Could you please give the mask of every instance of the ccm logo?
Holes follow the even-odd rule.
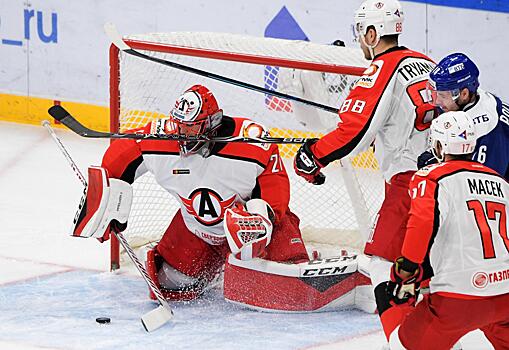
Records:
[[[307,277],[324,276],[342,274],[344,273],[348,266],[344,266],[342,267],[331,267],[316,269],[307,269],[303,272],[302,276]]]

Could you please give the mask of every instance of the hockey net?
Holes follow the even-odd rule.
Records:
[[[306,42],[215,33],[182,32],[178,33],[157,33],[131,36],[125,39],[131,47],[146,54],[244,82],[338,108],[346,97],[356,79],[368,65],[360,50]],[[338,121],[337,114],[184,71],[129,55],[112,46],[110,50],[111,131],[116,132],[139,127],[156,118],[166,117],[178,96],[192,85],[203,84],[211,90],[226,115],[247,117],[268,126],[273,137],[318,137],[335,127]],[[361,249],[383,198],[383,181],[372,151],[367,151],[352,158],[335,162],[326,168],[327,182],[321,186],[313,186],[294,174],[292,162],[299,145],[280,145],[280,152],[285,163],[291,184],[290,208],[300,217],[304,240],[316,244],[339,245]],[[135,247],[159,241],[178,207],[177,201],[156,184],[151,174],[145,174],[134,183],[134,200],[125,237]],[[112,240],[112,269],[119,265],[118,243]]]

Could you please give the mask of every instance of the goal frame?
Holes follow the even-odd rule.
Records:
[[[123,38],[124,42],[132,48],[136,50],[144,50],[167,53],[211,59],[237,62],[269,65],[313,71],[348,75],[355,76],[361,76],[367,67],[362,67],[350,66],[327,63],[306,62],[297,60],[271,57],[240,53],[236,53],[199,48],[181,46],[163,43],[159,43]],[[120,70],[119,55],[121,51],[119,48],[112,44],[109,50],[110,77],[109,81],[110,85],[110,132],[118,132],[120,123],[119,117],[120,113]],[[120,246],[118,241],[114,235],[111,235],[110,250],[110,270],[116,270],[120,268]]]

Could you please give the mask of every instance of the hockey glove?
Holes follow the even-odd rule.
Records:
[[[395,261],[391,269],[391,280],[388,285],[388,289],[392,295],[392,301],[396,304],[402,304],[406,303],[414,305],[417,299],[419,290],[420,283],[422,280],[423,274],[423,270],[421,266],[403,257],[399,257]]]
[[[246,204],[245,208],[239,203],[232,209],[227,209],[225,213],[224,222],[224,227],[225,233],[231,252],[237,259],[244,260],[249,260],[256,257],[262,257],[265,253],[265,247],[270,243],[273,227],[272,219],[274,214],[269,204],[261,199],[251,199]]]
[[[418,157],[417,162],[417,168],[420,169],[426,166],[427,166],[438,163],[438,161],[435,157],[432,152],[428,150],[424,152]]]
[[[318,161],[311,151],[311,146],[319,140],[317,139],[311,139],[304,143],[297,152],[294,161],[294,167],[296,174],[302,177],[307,181],[315,185],[322,185],[325,181],[325,175],[322,173],[320,171],[323,166]]]
[[[71,235],[77,237],[95,237],[101,242],[108,240],[111,228],[119,232],[125,230],[132,201],[132,188],[130,184],[119,179],[109,178],[106,169],[99,167],[89,167],[88,171],[89,183],[85,194],[81,201],[72,226]]]

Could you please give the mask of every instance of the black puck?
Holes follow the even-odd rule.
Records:
[[[96,317],[96,322],[102,324],[107,324],[111,322],[111,319],[108,317],[98,317],[97,319]]]

